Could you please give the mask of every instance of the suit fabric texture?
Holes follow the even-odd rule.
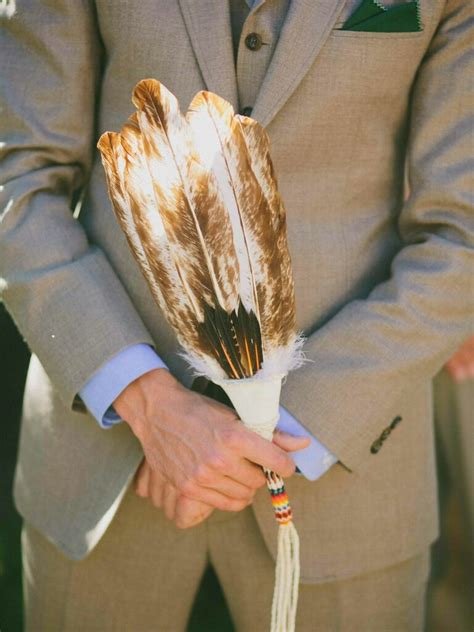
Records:
[[[240,632],[263,632],[268,629],[274,582],[274,562],[264,542],[251,508],[238,513],[216,511],[203,523],[192,529],[180,531],[148,502],[138,497],[129,489],[114,519],[105,535],[87,558],[78,562],[67,558],[27,522],[22,534],[26,615],[25,632],[152,632],[181,632],[185,629],[198,584],[209,559],[216,571],[236,629]],[[424,615],[424,594],[429,566],[429,556],[427,552],[386,568],[346,580],[300,585],[296,626],[297,632],[421,632]]]
[[[196,91],[209,88],[239,107],[252,107],[252,116],[267,127],[280,188],[285,204],[295,280],[298,326],[307,336],[307,365],[287,377],[281,403],[340,459],[316,485],[295,476],[287,484],[301,541],[302,581],[317,582],[348,578],[404,561],[423,551],[438,534],[430,380],[469,332],[472,261],[472,111],[470,63],[474,10],[470,0],[421,0],[419,6],[423,29],[418,32],[353,32],[339,29],[358,3],[353,0],[292,0],[264,80],[254,85],[244,65],[234,65],[228,3],[205,0],[145,0],[132,4],[123,0],[59,0],[39,4],[24,0],[13,18],[3,23],[2,116],[2,216],[0,226],[0,270],[2,297],[35,355],[28,376],[15,488],[16,505],[25,519],[73,560],[86,557],[104,533],[143,454],[125,423],[104,432],[90,415],[72,408],[77,392],[102,364],[126,347],[140,342],[153,345],[178,379],[189,386],[193,376],[179,355],[175,337],[155,305],[114,219],[95,142],[102,131],[117,130],[133,109],[129,97],[137,80],[155,76],[177,96],[184,111]],[[276,526],[266,492],[260,492],[252,508],[269,552],[276,553]],[[80,194],[84,199],[78,218],[71,210]]]

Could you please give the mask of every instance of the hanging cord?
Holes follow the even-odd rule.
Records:
[[[292,519],[292,510],[283,480],[278,474],[263,467],[268,489],[271,495],[275,518],[279,525],[274,592],[273,595],[270,632],[294,632],[296,617],[300,571],[299,537]],[[264,425],[254,426],[244,424],[250,429],[254,431],[267,440],[272,441],[275,422]]]
[[[297,607],[300,570],[299,545],[299,538],[292,519],[292,511],[282,478],[277,474],[267,469],[263,468],[269,492],[270,492],[276,520],[279,524],[274,591],[273,596],[270,632],[294,632]],[[222,389],[211,382],[199,384],[196,379],[193,389],[228,405],[233,406],[227,395]],[[253,424],[247,421],[243,422],[246,427],[268,441],[272,441],[278,417],[265,423]]]
[[[300,571],[299,544],[299,538],[292,519],[292,511],[283,481],[280,476],[268,470],[264,469],[267,481],[267,486],[270,492],[276,520],[279,524],[275,582],[272,606],[271,625],[271,632],[293,632],[295,627]]]

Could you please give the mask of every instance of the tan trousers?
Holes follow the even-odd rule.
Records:
[[[77,563],[66,558],[28,524],[23,530],[23,550],[26,626],[26,632],[176,632],[184,630],[200,580],[207,563],[211,562],[220,579],[237,631],[262,632],[268,631],[274,574],[274,565],[261,536],[251,509],[236,514],[217,512],[206,522],[190,530],[180,531],[164,518],[161,512],[129,491],[106,534],[88,558]],[[297,632],[420,632],[423,628],[425,588],[429,565],[427,553],[389,568],[345,581],[300,586]]]

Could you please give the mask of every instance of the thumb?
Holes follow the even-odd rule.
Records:
[[[302,436],[295,436],[285,432],[279,430],[275,430],[273,438],[273,442],[279,447],[287,452],[291,451],[295,451],[303,449],[310,445],[310,438]]]
[[[134,482],[135,487],[135,491],[137,495],[144,498],[147,497],[148,493],[149,476],[150,472],[149,467],[145,459],[143,459],[135,475]]]

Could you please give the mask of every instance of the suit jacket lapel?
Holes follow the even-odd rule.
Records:
[[[238,105],[238,97],[236,80],[229,7],[228,0],[179,0],[180,6],[189,36],[205,82],[207,89],[216,93],[230,102],[236,109]]]
[[[311,66],[333,27],[343,5],[346,0],[292,0],[273,56],[267,73],[254,105],[252,116],[264,125],[269,123],[295,90]]]

